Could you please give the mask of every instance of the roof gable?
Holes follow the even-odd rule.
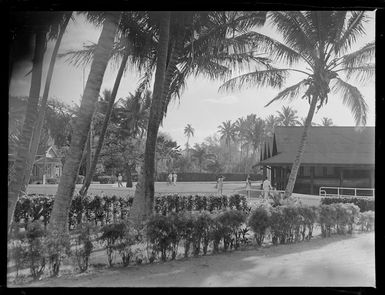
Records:
[[[358,129],[354,127],[311,127],[305,148],[303,158],[301,163],[306,164],[374,164],[375,140],[375,127],[367,127]],[[299,146],[303,131],[303,127],[276,127],[275,132],[277,155],[270,158],[263,163],[292,163]]]

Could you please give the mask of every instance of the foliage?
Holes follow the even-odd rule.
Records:
[[[321,204],[328,205],[328,204],[339,203],[352,203],[358,206],[360,210],[360,212],[373,211],[374,211],[374,198],[372,197],[340,197],[336,198],[328,197],[326,198],[322,198],[321,200]]]
[[[87,271],[89,264],[89,258],[94,248],[92,241],[92,234],[95,229],[93,225],[89,223],[80,223],[77,227],[74,232],[75,236],[74,243],[75,248],[73,252],[78,266],[81,273]]]
[[[251,213],[248,219],[248,225],[252,230],[258,246],[261,246],[265,238],[266,232],[269,226],[269,211],[262,207],[259,207],[254,210]]]
[[[362,226],[361,227],[361,231],[369,231],[374,230],[374,211],[368,211],[364,212],[361,212],[359,215],[358,225]]]
[[[43,248],[46,252],[48,263],[49,269],[52,277],[57,277],[59,274],[60,266],[62,261],[64,257],[70,256],[70,239],[68,233],[64,233],[55,231],[48,233],[44,242]]]
[[[106,245],[106,250],[108,262],[109,266],[112,267],[114,262],[115,254],[115,252],[119,249],[120,251],[120,243],[121,241],[124,237],[126,228],[126,224],[123,222],[119,222],[121,223],[109,224],[106,225],[101,228],[101,235],[99,238],[100,241]],[[124,261],[126,261],[125,258]]]
[[[338,234],[352,233],[353,226],[357,221],[360,212],[359,207],[353,204],[349,203],[335,203],[328,205],[320,205],[319,218],[318,223],[320,224],[322,236],[325,237],[330,236],[333,231],[334,231]]]

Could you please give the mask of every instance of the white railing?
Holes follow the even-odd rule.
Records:
[[[258,189],[250,189],[250,198],[257,198],[263,196],[264,192],[264,190]],[[270,189],[269,194],[274,193],[283,193],[286,191],[282,190],[271,190]],[[243,189],[238,189],[234,190],[234,194],[236,191],[238,192],[242,190],[243,191],[245,191],[245,193],[241,193],[247,196],[247,192],[245,188]]]
[[[371,197],[375,198],[375,189],[371,188],[359,188],[339,187],[320,187],[319,190],[319,196],[324,197]],[[358,194],[361,192],[369,192],[369,194]],[[346,191],[350,192],[349,194],[345,193]]]

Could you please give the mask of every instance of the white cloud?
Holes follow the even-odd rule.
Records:
[[[214,98],[205,99],[203,100],[211,103],[222,104],[229,104],[227,105],[235,104],[239,102],[239,98],[236,96],[226,96],[222,97]]]

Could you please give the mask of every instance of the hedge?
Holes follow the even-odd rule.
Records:
[[[69,213],[69,230],[75,229],[80,224],[86,222],[90,222],[96,225],[103,225],[112,223],[126,219],[133,202],[133,197],[101,196],[89,196],[82,198],[79,194],[73,197]],[[221,210],[227,208],[247,211],[248,207],[245,196],[235,195],[229,196],[221,196],[213,195],[209,196],[203,195],[193,195],[181,196],[174,194],[175,195],[156,196],[154,203],[154,212],[164,215],[185,210],[190,211],[200,211],[207,210],[211,212],[217,210]],[[14,215],[14,219],[15,223],[20,223],[25,227],[31,222],[41,220],[46,228],[49,221],[50,213],[52,209],[54,196],[52,195],[29,195],[19,198],[17,203]]]
[[[200,173],[188,172],[190,173],[185,172],[177,173],[177,181],[188,182],[204,182],[208,181],[213,182],[217,181],[218,177],[221,175],[225,177],[225,181],[245,181],[248,174],[240,173],[224,173],[220,174],[208,173]],[[168,173],[162,173],[157,174],[157,181],[168,181]],[[256,181],[262,180],[263,175],[257,174],[250,174],[251,180]]]
[[[356,205],[360,208],[360,212],[373,211],[374,211],[374,198],[372,197],[358,197],[360,198],[354,197],[351,198],[347,197],[335,197],[337,198],[332,197],[328,197],[326,198],[322,198],[321,200],[321,204],[327,205],[335,203],[352,203]]]

